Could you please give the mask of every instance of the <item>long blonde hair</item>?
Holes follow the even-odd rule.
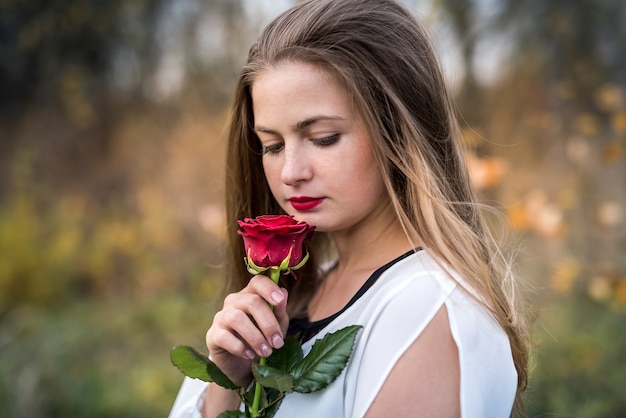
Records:
[[[297,5],[279,16],[265,28],[252,48],[238,81],[230,125],[227,161],[227,204],[230,258],[228,292],[243,288],[249,277],[243,263],[243,247],[236,232],[238,219],[265,214],[284,213],[271,194],[262,167],[260,143],[252,129],[254,125],[250,89],[257,73],[282,61],[300,61],[318,65],[333,75],[343,84],[366,124],[385,183],[398,217],[409,240],[420,243],[441,263],[456,271],[479,296],[481,301],[508,335],[518,376],[518,390],[512,416],[525,416],[521,394],[526,387],[528,362],[527,327],[514,302],[514,284],[508,266],[490,235],[471,187],[459,142],[458,127],[439,65],[426,32],[410,12],[394,0],[310,0]],[[324,234],[316,234],[311,251],[312,259],[298,274],[299,280],[282,283],[290,292],[290,312],[302,310],[317,285],[315,256],[326,253],[328,241]]]

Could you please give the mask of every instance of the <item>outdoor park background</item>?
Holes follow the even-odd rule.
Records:
[[[96,0],[30,1],[0,0],[0,417],[166,417],[183,376],[169,363],[169,349],[177,343],[201,348],[221,286],[220,266],[223,238],[223,131],[235,78],[256,32],[273,16],[290,5],[291,1],[181,0]],[[620,417],[626,415],[626,46],[626,3],[622,1],[406,0],[429,25],[454,92],[470,154],[470,169],[482,200],[498,208],[502,218],[494,224],[517,253],[517,272],[533,287],[529,295],[535,345],[527,399],[530,416],[587,417]]]

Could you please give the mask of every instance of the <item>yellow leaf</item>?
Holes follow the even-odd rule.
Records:
[[[521,205],[516,205],[509,208],[507,212],[507,216],[511,225],[513,229],[518,230],[524,230],[528,229],[529,225],[529,220],[525,210]]]
[[[612,118],[611,123],[614,131],[618,134],[622,135],[626,135],[626,111],[621,111],[623,112],[618,112],[613,115]]]
[[[582,134],[588,136],[594,136],[599,132],[600,128],[600,124],[598,120],[594,115],[588,113],[578,116],[575,122],[577,130]]]
[[[615,290],[615,297],[618,303],[626,305],[626,278],[622,278],[618,283]]]
[[[599,89],[594,96],[594,99],[598,107],[602,110],[608,112],[615,112],[619,110],[624,108],[624,96],[622,91],[619,86],[612,84],[607,84]]]
[[[552,287],[557,294],[565,294],[569,293],[581,269],[580,263],[574,258],[569,257],[560,261],[552,275],[551,282]]]
[[[612,142],[604,147],[602,153],[604,161],[611,164],[616,162],[620,160],[624,155],[624,146],[617,142]]]
[[[589,294],[594,300],[601,301],[606,301],[611,297],[612,293],[612,284],[609,278],[602,276],[594,276],[590,281],[588,285],[587,290]]]
[[[472,184],[477,190],[481,190],[492,187],[500,183],[507,167],[506,162],[500,158],[481,158],[474,156],[470,156],[467,160],[468,168]]]

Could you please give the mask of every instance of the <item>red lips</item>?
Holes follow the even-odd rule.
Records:
[[[298,211],[306,211],[311,210],[316,207],[323,202],[323,198],[316,198],[305,196],[298,197],[294,197],[289,200],[293,208]]]

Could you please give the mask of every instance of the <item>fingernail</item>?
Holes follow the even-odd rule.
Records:
[[[260,347],[263,356],[266,357],[270,356],[272,352],[271,348],[268,345],[264,344]]]
[[[272,343],[274,347],[275,348],[277,349],[282,347],[284,344],[284,342],[280,335],[276,334],[272,337]]]
[[[271,293],[271,297],[274,303],[277,304],[281,303],[284,299],[284,295],[283,293],[278,291],[275,291]]]
[[[246,350],[244,353],[245,357],[251,360],[253,360],[255,358],[255,354],[250,350]]]

